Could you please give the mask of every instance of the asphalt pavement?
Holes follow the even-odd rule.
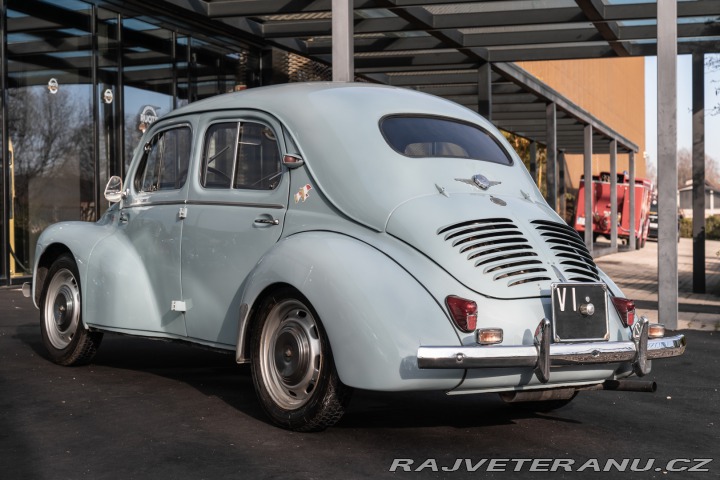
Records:
[[[688,348],[683,357],[656,362],[648,378],[659,383],[656,393],[614,392],[582,392],[569,406],[548,414],[531,413],[505,404],[494,394],[447,396],[442,393],[389,393],[356,392],[345,417],[334,427],[317,434],[298,434],[270,426],[257,403],[248,367],[235,365],[232,356],[177,344],[106,334],[93,365],[71,368],[58,366],[47,360],[40,338],[38,312],[17,288],[0,289],[0,470],[3,479],[249,479],[416,478],[605,478],[707,479],[720,478],[720,332],[687,330]]]

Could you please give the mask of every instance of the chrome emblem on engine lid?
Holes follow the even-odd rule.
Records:
[[[477,187],[483,190],[486,190],[493,186],[497,185],[502,183],[499,181],[494,181],[490,180],[482,174],[476,174],[470,179],[466,179],[456,178],[455,180]]]

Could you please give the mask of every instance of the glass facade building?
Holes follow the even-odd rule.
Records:
[[[113,7],[110,3],[73,0],[0,0],[0,27],[2,60],[0,64],[2,145],[0,223],[3,239],[0,260],[0,286],[27,281],[33,266],[36,241],[42,230],[52,223],[67,220],[95,221],[108,206],[102,195],[106,180],[113,175],[123,176],[142,133],[148,124],[179,106],[213,95],[263,84],[261,61],[272,63],[272,54],[220,33],[190,17],[173,19],[172,15],[148,15]]]

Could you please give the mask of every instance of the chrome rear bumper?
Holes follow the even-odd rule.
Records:
[[[649,371],[648,361],[683,355],[686,345],[685,335],[648,339],[649,321],[642,316],[633,327],[633,337],[631,341],[609,342],[551,343],[550,322],[544,318],[538,326],[535,337],[534,345],[504,346],[467,346],[453,347],[427,346],[419,347],[417,354],[418,367],[422,369],[440,369],[461,368],[465,369],[511,367],[534,367],[537,378],[543,383],[549,382],[550,366],[598,364],[606,364],[632,362],[634,372],[640,377]]]

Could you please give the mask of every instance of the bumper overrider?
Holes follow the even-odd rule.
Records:
[[[644,376],[650,369],[649,360],[680,356],[685,352],[686,342],[684,335],[648,339],[649,321],[641,316],[633,326],[631,341],[602,342],[551,343],[551,329],[549,320],[543,319],[537,327],[533,345],[458,346],[460,347],[424,346],[419,347],[417,354],[418,367],[422,369],[465,369],[511,367],[533,367],[537,378],[543,383],[548,383],[550,375],[550,367],[556,366],[626,363],[632,362],[634,374]]]

